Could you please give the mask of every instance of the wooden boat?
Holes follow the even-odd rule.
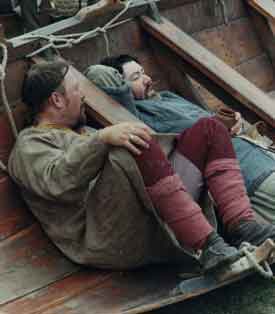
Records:
[[[131,3],[119,20],[127,20],[117,26],[107,29],[109,50],[112,54],[129,53],[138,57],[154,78],[158,78],[158,88],[172,90],[197,103],[214,109],[221,105],[229,105],[241,111],[248,121],[264,120],[269,127],[268,134],[272,139],[275,122],[275,106],[271,97],[275,94],[274,65],[274,42],[275,4],[262,0],[228,0],[224,6],[213,8],[214,1],[176,0],[158,0],[154,1],[136,0]],[[74,264],[64,257],[47,238],[27,208],[7,173],[0,170],[0,313],[11,314],[19,311],[23,314],[45,313],[98,313],[126,314],[142,313],[197,296],[242,278],[254,271],[245,256],[225,272],[211,276],[180,276],[182,270],[167,266],[151,267],[130,272],[120,273],[84,268]],[[52,24],[32,33],[7,40],[2,30],[2,40],[8,47],[9,56],[5,84],[9,101],[13,106],[13,111],[18,130],[24,126],[25,108],[21,101],[20,94],[23,78],[31,62],[41,62],[38,58],[24,58],[39,48],[39,38],[35,35],[68,34],[84,32],[104,25],[122,10],[123,6],[116,1],[103,0],[96,5],[83,9],[77,16]],[[94,36],[76,45],[60,50],[62,57],[72,62],[88,107],[90,123],[104,126],[135,119],[132,115],[87,80],[81,73],[88,65],[98,62],[106,53],[106,42],[101,34],[105,32],[99,29],[99,36]],[[14,139],[7,115],[3,112],[0,117],[0,160],[6,164]],[[259,263],[267,259],[274,250],[273,241],[267,241],[252,254]],[[19,26],[13,17],[7,17],[2,29],[8,24],[10,28]]]

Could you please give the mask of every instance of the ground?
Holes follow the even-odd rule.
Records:
[[[199,297],[171,306],[149,313],[152,314],[275,314],[275,281],[268,281],[262,278],[258,275],[254,275],[240,282],[233,284]]]

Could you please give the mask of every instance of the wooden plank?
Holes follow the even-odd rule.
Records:
[[[104,271],[90,269],[86,269],[67,277],[37,291],[15,301],[3,306],[0,310],[8,314],[17,314],[20,307],[20,314],[33,314],[44,311],[50,310],[51,308],[56,307],[71,299],[75,298],[87,290],[97,290],[99,285],[104,285],[107,280],[111,277],[112,273]]]
[[[50,241],[45,235],[38,224],[35,224],[30,227],[3,241],[0,244],[0,305],[10,302],[29,293],[46,286],[78,270],[79,267],[68,260]]]
[[[260,13],[266,17],[268,18],[275,19],[275,5],[274,1],[270,0],[247,0],[248,3]]]
[[[191,79],[185,72],[182,66],[178,61],[178,57],[170,57],[167,53],[167,48],[162,46],[153,38],[149,38],[149,42],[151,47],[154,52],[153,58],[157,60],[159,65],[169,82],[171,86],[171,90],[189,101],[199,105],[207,110],[209,109],[208,105],[204,99],[194,86]],[[145,73],[151,73],[146,70]],[[160,88],[156,90],[161,90]]]
[[[272,126],[275,127],[275,108],[274,104],[269,97],[237,72],[214,55],[185,33],[176,27],[174,24],[163,18],[163,23],[158,24],[148,17],[142,17],[141,23],[146,31],[169,47],[185,60],[204,74],[210,79],[214,81],[245,106],[256,113],[260,117]]]
[[[6,175],[0,179],[0,241],[2,241],[10,236],[23,229],[29,226],[34,222],[33,218],[31,214],[27,209],[16,186],[13,183],[10,177]]]
[[[170,20],[180,28],[189,34],[197,33],[205,29],[214,29],[220,26],[224,25],[224,18],[221,10],[217,10],[216,14],[213,14],[214,2],[212,1],[199,0],[174,8],[167,10],[162,12],[163,15]],[[247,13],[243,1],[237,0],[226,0],[226,12],[229,22],[234,21],[247,16]]]
[[[115,272],[107,274],[100,272],[97,274],[93,272],[82,272],[73,275],[42,289],[23,298],[17,300],[0,308],[6,314],[16,314],[19,307],[22,314],[57,314],[61,313],[72,314],[79,314],[88,313],[92,309],[93,313],[102,314],[110,313],[115,314],[133,314],[142,313],[188,299],[205,293],[230,283],[238,280],[251,273],[251,265],[244,256],[229,268],[219,273],[182,280],[180,266],[168,265],[148,267],[134,271],[119,273]],[[268,240],[256,250],[253,254],[258,262],[266,260],[274,250],[274,243],[270,240]]]
[[[261,44],[265,50],[270,59],[273,66],[273,70],[275,70],[275,47],[274,36],[275,32],[274,23],[275,21],[268,19],[268,20],[258,12],[252,8],[249,7],[249,12],[255,29],[258,35],[259,40]]]
[[[235,67],[264,53],[264,51],[261,45],[258,37],[249,18],[246,17],[241,19],[235,20],[226,25],[222,25],[219,27],[209,29],[205,29],[198,33],[193,34],[192,37],[196,40],[203,46],[208,49],[219,58],[232,67]]]
[[[275,89],[275,82],[274,71],[271,63],[269,58],[264,54],[246,61],[235,68],[241,75],[247,79],[252,83],[263,91],[268,92],[273,89]]]

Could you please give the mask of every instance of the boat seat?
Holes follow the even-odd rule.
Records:
[[[187,72],[190,76],[194,75],[194,69],[210,80],[209,81],[213,82],[240,104],[255,113],[273,127],[275,127],[275,108],[274,103],[271,98],[228,65],[200,44],[190,36],[180,29],[174,24],[163,17],[162,18],[162,23],[157,23],[149,17],[145,16],[141,18],[141,24],[145,31],[146,31],[176,54],[187,64],[191,65],[191,71]]]
[[[247,0],[248,4],[252,6],[255,9],[262,15],[269,19],[271,19],[275,21],[275,5],[274,1],[268,0]]]

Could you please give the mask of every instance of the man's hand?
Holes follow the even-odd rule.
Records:
[[[111,144],[111,145],[124,147],[134,154],[138,155],[142,153],[142,149],[150,147],[148,143],[151,139],[151,135],[152,131],[145,125],[141,123],[135,122],[130,123],[126,122],[125,123],[121,123],[113,126],[107,127],[99,131],[98,130],[100,140],[107,144]]]
[[[239,112],[235,112],[235,117],[236,121],[235,125],[231,128],[230,133],[232,135],[236,135],[240,134],[240,133],[242,130],[242,118],[240,113]]]

